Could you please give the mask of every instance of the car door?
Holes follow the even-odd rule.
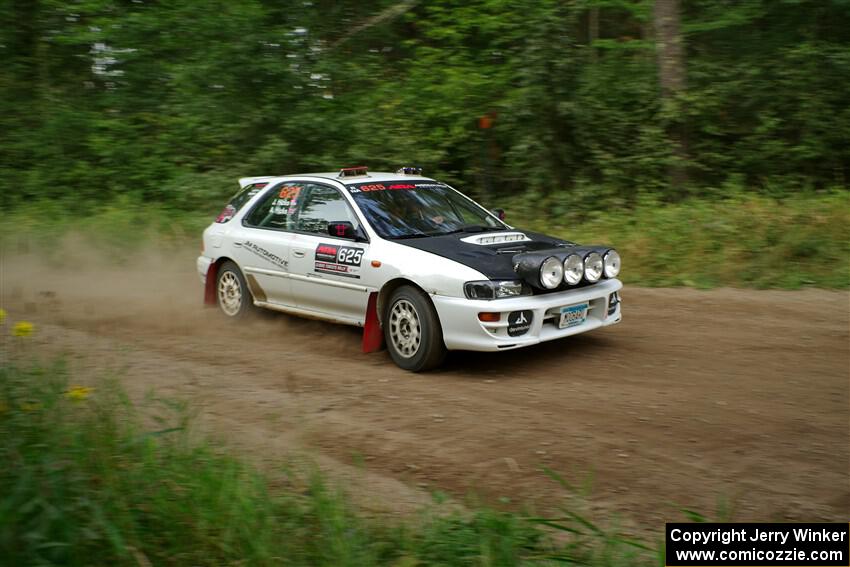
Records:
[[[292,297],[297,307],[349,323],[363,323],[370,289],[363,285],[361,274],[364,265],[369,265],[369,244],[361,237],[346,238],[329,234],[329,226],[335,226],[341,223],[351,223],[356,234],[365,234],[360,228],[360,221],[339,189],[326,185],[312,183],[305,185],[303,197],[300,201],[296,223],[296,231],[291,244],[290,268],[292,275]]]
[[[232,233],[233,255],[242,270],[248,284],[255,299],[260,302],[288,306],[294,306],[291,287],[290,252],[296,211],[303,186],[302,184],[287,182],[273,186],[244,217],[240,227]]]

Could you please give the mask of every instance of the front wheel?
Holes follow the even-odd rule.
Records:
[[[411,286],[402,286],[392,294],[384,318],[384,333],[389,352],[394,362],[403,369],[415,372],[419,372],[435,368],[441,364],[447,352],[443,340],[439,319],[429,298],[419,290]]]
[[[217,274],[216,287],[217,303],[223,314],[232,319],[241,319],[251,314],[255,309],[252,297],[239,267],[234,262],[228,261],[220,266]]]

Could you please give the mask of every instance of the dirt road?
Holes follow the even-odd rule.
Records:
[[[625,288],[623,324],[586,335],[519,351],[491,354],[454,353],[442,371],[416,376],[397,369],[385,353],[359,354],[359,330],[273,314],[247,325],[225,326],[215,311],[201,309],[201,290],[193,270],[193,252],[141,257],[123,268],[90,259],[66,259],[75,268],[49,269],[29,257],[4,258],[2,270],[2,305],[16,317],[27,317],[39,323],[41,352],[67,352],[79,377],[118,371],[132,392],[155,391],[188,398],[199,411],[204,426],[258,457],[271,460],[294,450],[312,455],[328,467],[356,464],[366,471],[358,491],[396,506],[415,502],[423,487],[498,502],[503,496],[547,511],[577,498],[540,471],[549,467],[577,486],[590,486],[589,508],[601,517],[614,512],[628,522],[660,529],[660,522],[681,519],[680,507],[711,515],[730,509],[733,520],[847,520],[850,515],[850,350],[848,293],[811,290],[801,292]]]

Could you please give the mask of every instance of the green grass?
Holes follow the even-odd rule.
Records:
[[[612,205],[609,212],[572,212],[553,203],[543,215],[521,211],[511,222],[585,244],[608,244],[616,247],[624,260],[621,278],[626,283],[648,286],[735,287],[797,289],[805,286],[844,289],[850,287],[850,192],[836,192],[824,194],[806,194],[781,200],[751,194],[735,193],[724,199],[691,199],[675,204],[662,204],[650,198],[639,199],[634,207],[627,209]]]
[[[508,221],[522,228],[533,229],[586,244],[607,244],[617,247],[623,258],[622,278],[626,283],[649,286],[736,287],[795,289],[807,286],[840,289],[850,288],[850,192],[806,193],[782,200],[729,189],[725,198],[695,198],[674,204],[663,204],[650,197],[641,197],[630,208],[614,202],[592,212],[580,207],[574,208],[557,199],[545,200],[517,199],[514,209],[508,208]],[[209,204],[199,211],[191,212],[125,199],[85,210],[56,202],[34,203],[6,212],[0,230],[0,246],[7,251],[35,251],[61,262],[61,249],[55,244],[68,234],[82,235],[85,245],[115,261],[126,259],[131,251],[153,245],[159,247],[198,246],[201,232],[221,208],[221,203]]]
[[[283,467],[262,472],[191,433],[188,409],[183,403],[153,398],[141,408],[130,402],[116,380],[100,379],[91,393],[72,389],[65,365],[60,361],[46,366],[3,363],[0,367],[0,530],[0,556],[5,565],[180,565],[290,565],[369,566],[569,564],[616,566],[664,564],[658,553],[603,528],[568,510],[554,518],[533,518],[510,512],[485,509],[450,513],[436,506],[406,521],[363,516],[349,505],[344,494],[324,481],[316,471],[308,474]]]
[[[148,247],[162,247],[175,248],[189,245],[199,249],[203,229],[211,223],[221,207],[208,206],[201,211],[189,212],[155,203],[146,203],[124,197],[99,206],[83,206],[55,201],[34,202],[4,213],[4,221],[0,226],[0,245],[5,252],[42,254],[55,261],[61,261],[63,238],[72,237],[91,250],[117,262],[126,261],[132,252]]]

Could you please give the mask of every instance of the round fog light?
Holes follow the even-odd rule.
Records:
[[[564,260],[564,280],[567,284],[572,285],[578,284],[581,280],[584,272],[584,266],[581,257],[575,254],[571,254]]]
[[[597,282],[601,278],[603,271],[603,259],[597,252],[592,252],[586,256],[584,260],[584,274],[587,281],[591,283]]]
[[[606,278],[614,278],[619,274],[621,265],[621,260],[620,256],[616,250],[610,250],[603,256],[604,266],[604,273]]]
[[[564,272],[564,265],[555,257],[548,257],[542,264],[540,270],[540,282],[543,287],[547,289],[553,289],[559,286],[563,280]]]

